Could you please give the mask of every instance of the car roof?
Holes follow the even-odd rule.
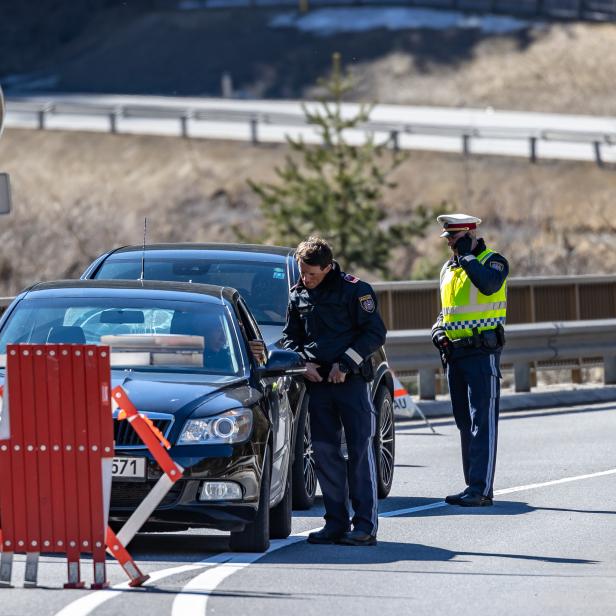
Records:
[[[237,292],[234,288],[205,284],[182,282],[143,280],[63,280],[38,283],[26,289],[26,297],[34,298],[38,295],[57,297],[70,297],[77,293],[83,297],[101,297],[101,291],[108,291],[110,295],[120,295],[127,291],[135,291],[140,295],[147,297],[161,297],[161,293],[168,295],[167,299],[173,299],[193,301],[203,301],[215,303],[219,303],[223,300],[233,301],[233,297]]]
[[[199,257],[199,253],[208,252],[208,257],[217,258],[223,258],[235,260],[253,260],[257,255],[261,261],[280,261],[293,254],[294,248],[276,246],[233,243],[162,243],[146,245],[145,249],[146,255],[163,257],[174,256],[184,258]],[[121,247],[108,254],[107,258],[111,258],[129,253],[143,254],[143,246],[134,245]]]

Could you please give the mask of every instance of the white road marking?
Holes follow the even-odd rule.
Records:
[[[130,587],[128,581],[112,586],[112,589],[95,591],[69,604],[59,611],[55,616],[84,616],[91,613],[102,604],[128,591],[137,589]],[[209,565],[218,565],[223,563],[231,557],[227,552],[204,560],[186,565],[169,568],[149,573],[150,578],[144,585],[146,586],[151,585],[163,578],[195,570],[201,569]]]
[[[196,563],[150,572],[150,578],[145,585],[151,585],[161,579],[189,571],[203,568],[211,564],[212,566],[188,582],[177,595],[172,606],[172,616],[199,615],[205,616],[209,597],[213,595],[217,587],[228,577],[269,554],[303,540],[311,532],[319,529],[312,529],[289,537],[283,540],[272,541],[269,549],[263,553],[223,553]],[[128,591],[138,590],[130,587],[125,582],[114,586],[111,590],[96,591],[69,604],[54,616],[87,616],[104,603]],[[616,468],[604,471],[543,482],[507,488],[495,491],[495,495],[500,495],[529,490],[581,480],[616,474]],[[395,517],[448,506],[443,500],[430,504],[384,512],[379,517]]]
[[[616,474],[616,469],[612,469],[604,471],[566,478],[539,483],[531,484],[515,487],[503,489],[495,491],[495,495],[500,495],[527,490],[533,489],[581,480]]]

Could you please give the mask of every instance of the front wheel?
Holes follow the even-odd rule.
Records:
[[[280,502],[270,510],[270,538],[275,539],[285,539],[291,534],[292,528],[292,466],[289,464],[285,486],[284,496]]]
[[[310,426],[310,420],[308,408],[308,399],[306,394],[298,418],[298,423],[294,448],[294,461],[292,469],[293,503],[293,508],[297,510],[307,510],[311,508],[314,502],[317,486],[317,480]]]
[[[270,491],[271,467],[269,447],[267,446],[264,458],[257,514],[253,522],[246,524],[244,530],[240,531],[231,532],[230,543],[230,550],[238,552],[264,552],[269,548],[270,526]]]
[[[377,484],[378,498],[386,498],[390,492],[393,482],[395,455],[395,424],[392,397],[387,388],[382,386],[378,390],[374,402],[377,413],[377,429],[374,440],[374,446],[377,463]]]

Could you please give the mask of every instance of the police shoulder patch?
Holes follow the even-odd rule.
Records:
[[[362,296],[358,298],[361,308],[365,311],[369,313],[373,313],[376,309],[376,305],[373,297],[369,294]]]
[[[344,280],[348,282],[355,283],[359,282],[360,279],[350,274],[346,274],[345,276],[344,274]]]
[[[492,261],[489,266],[491,268],[501,272],[504,270],[504,266],[503,263],[496,261]]]

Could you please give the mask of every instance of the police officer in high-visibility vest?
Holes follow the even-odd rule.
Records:
[[[467,507],[488,506],[493,505],[493,487],[497,445],[500,386],[500,354],[505,341],[504,330],[507,303],[506,282],[509,270],[508,262],[504,257],[487,247],[483,239],[477,237],[476,230],[482,219],[464,214],[440,215],[437,219],[443,226],[441,237],[446,238],[453,255],[443,266],[440,276],[441,311],[432,329],[432,340],[440,352],[447,376],[455,421],[460,432],[463,469],[466,488],[460,492],[446,497],[446,503]]]

